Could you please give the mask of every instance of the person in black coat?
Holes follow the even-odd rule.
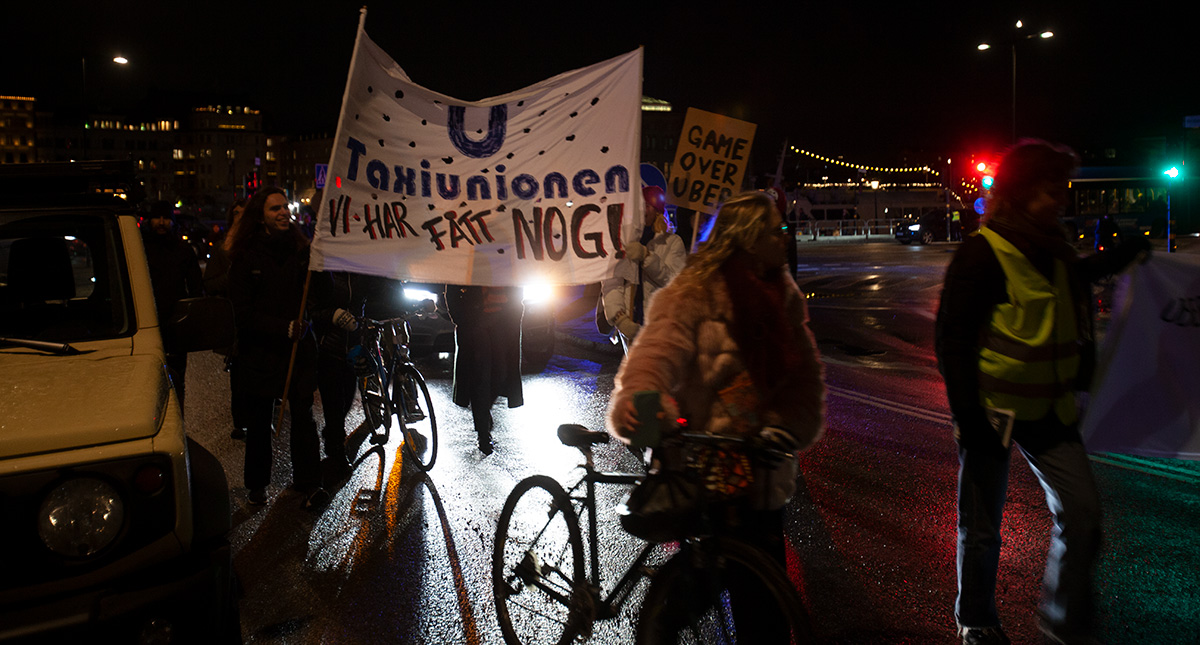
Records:
[[[296,348],[287,398],[291,421],[291,448],[293,488],[305,495],[305,508],[317,509],[330,499],[322,487],[320,468],[320,447],[313,413],[317,348],[315,339],[306,322],[298,321],[308,267],[309,247],[307,239],[291,219],[286,196],[280,188],[268,187],[255,194],[226,242],[230,255],[229,294],[234,306],[238,337],[238,353],[233,381],[249,403],[244,476],[251,504],[265,504],[272,463],[271,437],[275,398],[283,392],[294,344]]]
[[[142,232],[160,326],[165,325],[172,315],[179,300],[203,295],[201,270],[196,255],[175,229],[174,208],[169,202],[155,202],[151,207],[150,213]],[[169,337],[164,339],[166,360],[181,409],[184,403],[184,389],[188,355],[174,348]]]
[[[521,379],[521,324],[523,313],[521,288],[447,285],[445,293],[447,311],[455,326],[456,353],[453,377],[453,400],[456,405],[471,408],[479,449],[486,455],[493,453],[491,408],[498,397],[504,396],[510,409],[523,405],[523,393]]]
[[[361,334],[358,330],[358,318],[363,316],[367,292],[362,283],[365,276],[342,271],[326,271],[312,273],[308,308],[318,340],[317,381],[324,421],[322,432],[329,469],[325,472],[340,480],[350,472],[350,463],[345,450],[346,432],[346,417],[353,403],[357,387],[355,371],[348,359],[349,349],[361,343]]]

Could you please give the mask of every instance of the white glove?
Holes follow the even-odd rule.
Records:
[[[796,452],[799,448],[799,444],[793,436],[786,429],[776,426],[766,426],[759,433],[761,438],[772,446],[786,452]]]
[[[625,244],[625,257],[636,263],[641,263],[644,259],[646,255],[646,250],[644,245],[637,241],[631,241]]]
[[[628,339],[633,339],[640,329],[641,325],[632,320],[632,318],[626,314],[621,314],[614,323],[618,331]]]
[[[357,330],[358,324],[353,315],[349,312],[338,307],[334,312],[332,318],[333,324],[342,329],[351,332]]]

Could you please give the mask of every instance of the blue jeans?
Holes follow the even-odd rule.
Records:
[[[1040,612],[1043,625],[1065,640],[1090,636],[1094,627],[1093,572],[1101,544],[1101,508],[1095,481],[1076,425],[1064,426],[1052,415],[1039,421],[1014,423],[1013,438],[1044,489],[1054,523],[1044,577]],[[960,448],[957,562],[959,592],[954,613],[960,626],[985,627],[1000,625],[994,598],[1001,545],[1000,528],[1007,491],[1010,455]]]

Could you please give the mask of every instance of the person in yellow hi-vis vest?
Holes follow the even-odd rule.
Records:
[[[1118,271],[1150,247],[1142,238],[1085,258],[1078,257],[1067,234],[1058,221],[1067,204],[1069,179],[1078,165],[1072,150],[1037,140],[1023,140],[1004,156],[995,176],[982,229],[962,242],[947,270],[936,325],[936,351],[954,421],[960,464],[958,490],[958,592],[955,614],[963,644],[1009,644],[996,609],[995,591],[1001,544],[1000,529],[1006,495],[1011,444],[1015,442],[1043,486],[1054,523],[1039,612],[1040,627],[1051,643],[1094,643],[1093,570],[1101,542],[1101,504],[1078,429],[1075,391],[1086,388],[1094,352],[1092,341],[1091,283]]]

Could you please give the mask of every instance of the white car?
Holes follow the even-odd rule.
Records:
[[[0,642],[241,642],[228,540],[230,513],[228,486],[220,462],[186,435],[181,410],[165,366],[164,335],[186,352],[228,345],[232,332],[232,307],[224,299],[200,298],[181,302],[171,322],[157,319],[149,271],[134,213],[138,183],[128,162],[8,165],[0,167],[0,425],[0,619]]]

